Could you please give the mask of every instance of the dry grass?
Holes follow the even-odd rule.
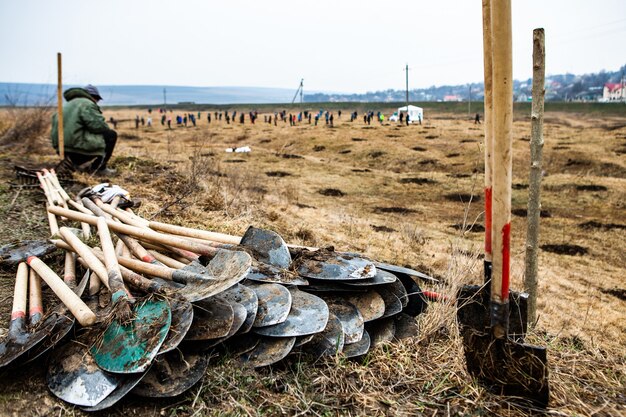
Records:
[[[205,112],[197,128],[134,128],[119,125],[121,139],[112,164],[121,172],[114,180],[144,201],[140,214],[170,222],[240,235],[250,224],[274,229],[292,243],[359,251],[378,259],[416,268],[439,278],[441,285],[429,288],[451,296],[448,302],[430,304],[428,312],[419,318],[420,337],[380,347],[358,362],[335,358],[314,362],[297,356],[273,367],[256,371],[244,368],[227,355],[216,358],[203,382],[181,398],[166,401],[147,402],[134,397],[126,400],[112,411],[119,414],[162,415],[528,415],[536,412],[492,394],[472,381],[466,372],[456,322],[453,296],[459,285],[482,281],[482,234],[467,229],[482,224],[482,127],[446,114],[429,117],[424,126],[371,125],[336,119],[336,127],[248,125],[216,123],[206,126]],[[543,209],[551,215],[542,219],[540,242],[555,245],[575,244],[589,249],[585,256],[570,256],[540,251],[539,324],[528,340],[548,347],[552,394],[549,415],[618,415],[626,413],[626,310],[619,291],[625,289],[626,230],[618,226],[626,224],[626,168],[621,151],[626,147],[626,129],[618,126],[625,118],[590,119],[558,112],[547,117]],[[50,414],[70,415],[76,411],[45,393],[39,369],[31,380],[6,388],[0,399],[0,408],[28,415],[28,403],[39,400]],[[513,208],[525,209],[527,192],[529,121],[521,118],[514,123],[514,175]],[[3,225],[2,236],[45,235],[44,212],[32,196],[22,194],[8,215],[19,224],[35,224],[33,231],[15,230]],[[522,288],[525,217],[513,216],[512,288]],[[225,154],[225,147],[251,145],[252,154]],[[0,194],[1,207],[6,207],[15,194],[4,188]],[[2,156],[3,177],[7,179],[13,156]],[[119,119],[134,118],[134,111],[104,112]],[[29,161],[35,164],[55,160],[50,151]],[[94,184],[98,179],[80,176],[79,181]],[[1,317],[8,317],[8,307],[3,308]]]

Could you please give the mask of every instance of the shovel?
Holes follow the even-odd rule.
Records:
[[[511,157],[512,125],[512,91],[509,84],[512,78],[511,49],[512,40],[511,29],[511,1],[503,1],[490,4],[486,2],[482,12],[492,21],[490,25],[484,23],[485,38],[491,40],[493,64],[493,140],[491,156],[485,163],[491,166],[493,178],[492,231],[492,268],[489,292],[489,326],[471,327],[473,323],[463,316],[463,305],[459,309],[459,319],[468,371],[475,377],[501,394],[520,397],[541,406],[546,406],[549,399],[547,356],[545,348],[521,343],[521,339],[509,339],[509,320],[511,308],[509,289],[510,269],[510,222],[512,161]]]
[[[237,284],[220,294],[222,298],[231,303],[237,303],[242,305],[246,310],[246,317],[238,331],[240,334],[249,332],[252,327],[256,317],[258,309],[258,298],[256,292],[246,286],[241,284]]]
[[[204,375],[209,364],[209,356],[204,353],[176,350],[160,356],[156,359],[154,364],[141,381],[133,390],[132,393],[142,397],[157,398],[173,397],[181,394],[195,385]]]
[[[33,240],[23,240],[5,245],[0,248],[0,267],[11,269],[16,267],[20,263],[26,261],[29,256],[36,256],[42,258],[55,251],[55,246],[45,241]]]
[[[29,274],[27,265],[21,262],[18,266],[15,283],[14,296],[11,318],[8,335],[6,339],[0,344],[0,368],[6,366],[38,344],[49,335],[55,324],[56,320],[47,320],[44,326],[40,326],[35,331],[31,332],[26,329],[26,303]]]
[[[292,295],[286,287],[278,284],[263,284],[249,283],[245,285],[255,292],[258,300],[258,309],[253,323],[253,327],[262,327],[274,325],[282,323],[287,319],[292,303]]]
[[[98,366],[104,370],[116,373],[133,373],[146,371],[166,337],[171,324],[171,311],[168,303],[155,297],[149,297],[137,303],[124,286],[123,281],[106,222],[102,217],[96,222],[109,275],[109,284],[112,294],[112,299],[118,310],[117,319],[113,320],[103,333],[101,339],[90,350]]]
[[[341,322],[334,314],[330,313],[325,329],[321,332],[314,335],[313,339],[301,348],[303,352],[309,354],[315,358],[319,358],[325,356],[333,356],[342,352],[345,341],[345,337]]]
[[[345,344],[343,348],[343,353],[346,358],[358,357],[366,354],[369,350],[371,342],[370,337],[368,332],[364,330],[362,337],[359,341],[349,344]]]
[[[289,289],[292,301],[290,311],[285,321],[281,323],[270,326],[258,327],[254,328],[254,332],[263,336],[278,337],[290,337],[303,336],[317,333],[323,331],[326,326],[329,315],[329,310],[327,304],[320,298],[314,295],[306,293],[297,289],[295,286]]]
[[[365,328],[369,335],[371,340],[370,347],[374,348],[386,342],[392,341],[395,335],[396,331],[395,321],[394,317],[389,317],[385,318],[382,318],[365,324]]]
[[[255,368],[266,366],[270,365],[279,361],[286,357],[292,350],[296,341],[296,337],[280,338],[260,337],[258,344],[252,349],[242,354],[240,357],[243,362]]]

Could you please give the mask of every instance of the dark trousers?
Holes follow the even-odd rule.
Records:
[[[107,164],[111,157],[117,141],[117,133],[113,130],[109,130],[103,134],[105,145],[105,156],[97,156],[68,152],[65,153],[67,158],[76,166],[80,166],[90,161],[93,161],[87,170],[93,172],[107,168]]]

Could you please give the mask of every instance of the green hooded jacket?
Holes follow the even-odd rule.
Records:
[[[64,92],[64,97],[67,102],[63,108],[64,151],[67,152],[90,155],[104,155],[105,151],[105,143],[103,135],[106,131],[110,130],[99,107],[88,92],[81,88],[70,88]],[[58,127],[57,114],[54,114],[52,118],[51,140],[53,148],[58,151]]]

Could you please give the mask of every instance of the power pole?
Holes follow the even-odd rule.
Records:
[[[468,107],[468,118],[472,119],[471,118],[471,93],[472,91],[471,86],[471,82],[469,85],[469,90]]]
[[[407,63],[405,68],[406,76],[406,102],[407,112],[408,114],[409,97],[408,78],[408,76],[409,68]]]

